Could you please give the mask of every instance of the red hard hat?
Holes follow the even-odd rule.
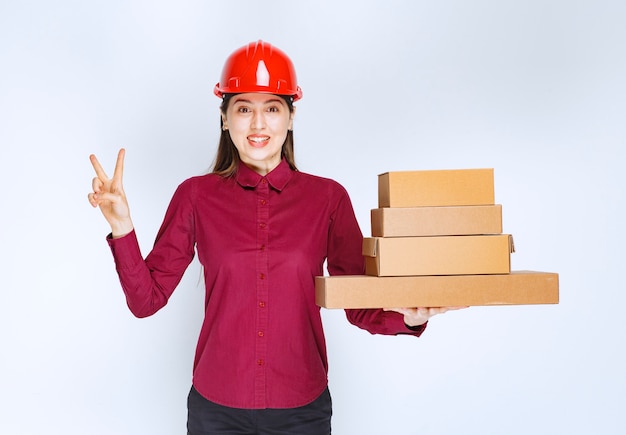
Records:
[[[259,40],[251,43],[234,51],[227,59],[223,68],[220,82],[215,85],[214,94],[221,98],[223,94],[251,92],[293,96],[293,101],[299,100],[302,96],[302,90],[297,84],[295,69],[292,62],[284,52],[268,43]]]

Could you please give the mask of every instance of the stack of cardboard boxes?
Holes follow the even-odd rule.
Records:
[[[417,307],[558,303],[558,275],[553,273],[523,271],[511,272],[510,255],[513,250],[513,241],[510,235],[502,233],[502,205],[495,204],[493,169],[389,172],[378,176],[378,208],[371,211],[371,237],[364,238],[363,245],[366,267],[366,276],[316,277],[316,303],[327,308],[372,308]]]

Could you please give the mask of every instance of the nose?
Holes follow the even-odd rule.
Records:
[[[263,111],[259,110],[255,110],[253,113],[253,116],[251,121],[252,125],[251,125],[253,129],[262,130],[265,126],[265,117]]]

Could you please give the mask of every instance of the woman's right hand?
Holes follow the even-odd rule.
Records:
[[[118,154],[113,176],[109,179],[94,154],[90,155],[90,160],[97,176],[92,180],[92,188],[93,192],[88,195],[89,202],[94,208],[99,207],[105,218],[111,227],[113,238],[121,237],[131,232],[134,229],[130,214],[128,203],[123,188],[122,180],[125,150],[121,148]]]

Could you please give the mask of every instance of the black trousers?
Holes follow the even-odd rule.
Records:
[[[219,405],[204,398],[192,387],[188,397],[188,420],[187,425],[188,435],[327,435],[331,434],[332,401],[328,388],[313,402],[302,407],[286,409],[244,409],[232,408]]]

